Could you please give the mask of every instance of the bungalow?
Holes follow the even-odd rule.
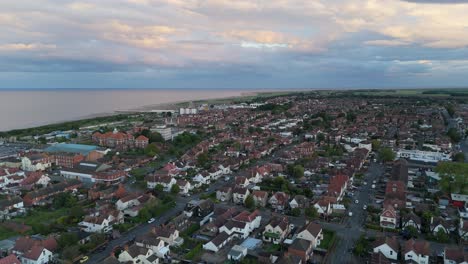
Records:
[[[209,242],[203,245],[203,249],[211,251],[216,253],[217,252],[229,242],[232,238],[232,237],[225,232],[221,232]]]
[[[390,228],[394,229],[397,227],[398,215],[396,211],[392,205],[387,205],[384,209],[382,213],[380,215],[380,226],[386,228]]]
[[[429,242],[425,241],[416,241],[412,239],[411,239],[406,242],[403,250],[404,260],[408,263],[425,264],[429,264],[430,250],[430,246]]]
[[[232,192],[233,202],[237,204],[243,204],[248,195],[250,195],[250,191],[248,189],[241,187],[235,187]]]
[[[376,240],[373,244],[373,252],[376,253],[381,253],[388,259],[397,261],[398,257],[399,245],[396,237],[392,236],[393,237],[383,237],[376,239]]]
[[[289,197],[288,194],[287,194],[283,192],[277,192],[271,196],[268,202],[272,208],[278,211],[283,211],[286,207],[287,206]]]
[[[234,245],[228,253],[228,259],[234,261],[241,261],[247,254],[247,248],[243,246],[238,245]]]
[[[224,187],[220,188],[222,189],[217,190],[216,195],[216,199],[222,202],[229,201],[231,200],[232,194],[232,188],[228,186]]]
[[[310,241],[313,248],[315,248],[319,246],[324,237],[323,233],[322,228],[320,225],[313,222],[311,222],[306,225],[302,227],[299,231],[297,235],[297,238],[305,240]]]
[[[252,192],[252,196],[254,200],[256,206],[263,207],[265,207],[268,201],[268,192],[265,191],[255,190]]]
[[[275,217],[266,225],[264,230],[262,234],[263,241],[275,244],[280,244],[290,232],[290,228],[289,221],[287,217]]]

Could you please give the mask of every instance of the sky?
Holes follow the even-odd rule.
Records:
[[[385,88],[468,87],[468,0],[256,0],[43,0],[26,1],[18,0],[2,0],[0,5],[0,88],[239,88],[243,89],[256,88]]]

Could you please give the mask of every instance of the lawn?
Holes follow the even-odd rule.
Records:
[[[21,217],[13,219],[13,221],[23,223],[27,225],[32,226],[39,223],[42,224],[48,224],[53,222],[63,216],[68,216],[68,208],[63,208],[56,210],[41,209],[43,208],[39,209],[35,209],[25,217]]]
[[[328,250],[333,244],[335,240],[336,235],[335,232],[330,230],[324,229],[323,231],[324,235],[324,239],[321,242],[319,246],[319,248],[326,249]]]
[[[17,235],[19,234],[15,232],[2,226],[0,226],[0,240],[6,239]]]

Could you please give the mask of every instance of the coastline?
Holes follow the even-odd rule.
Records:
[[[13,131],[32,130],[48,126],[58,126],[62,124],[66,124],[72,122],[76,122],[89,120],[91,123],[94,118],[102,118],[120,115],[129,115],[133,113],[144,112],[149,112],[152,110],[177,110],[185,105],[187,105],[191,102],[199,104],[204,103],[208,104],[221,101],[227,103],[238,100],[239,101],[246,100],[260,96],[263,94],[288,93],[298,92],[291,90],[292,91],[282,90],[280,91],[272,89],[273,90],[246,91],[237,96],[228,95],[225,97],[222,96],[214,98],[191,100],[181,100],[169,102],[146,105],[142,105],[135,108],[127,109],[116,109],[111,112],[100,112],[81,116],[74,118],[70,118],[53,122],[46,122],[33,125],[10,129],[0,131],[0,133],[4,133],[7,134]]]

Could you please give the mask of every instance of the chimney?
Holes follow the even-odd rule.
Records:
[[[128,244],[125,244],[124,246],[124,250],[127,251],[129,247]]]

